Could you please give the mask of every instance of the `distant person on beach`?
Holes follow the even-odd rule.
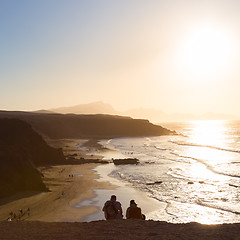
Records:
[[[123,217],[123,213],[122,209],[121,204],[117,199],[115,195],[112,195],[110,199],[111,200],[106,201],[102,210],[104,211],[105,217],[107,220],[118,219],[122,219]]]
[[[126,218],[129,219],[141,219],[145,220],[145,218],[146,218],[144,214],[142,214],[141,209],[142,208],[138,207],[135,201],[136,200],[131,200],[130,203],[130,207],[127,208],[126,214]]]

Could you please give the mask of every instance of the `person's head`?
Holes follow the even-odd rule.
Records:
[[[136,200],[131,200],[130,203],[130,205],[137,205],[135,201]]]
[[[116,199],[116,195],[112,195],[110,199],[112,201],[116,201],[117,197]]]

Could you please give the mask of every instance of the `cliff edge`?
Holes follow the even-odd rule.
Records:
[[[65,161],[62,151],[59,149],[55,149],[47,145],[47,144],[38,133],[35,132],[29,124],[23,121],[15,119],[0,119],[0,194],[0,198],[8,196],[23,191],[47,191],[47,187],[43,184],[40,173],[37,169],[38,166],[42,166],[48,164],[59,164]]]
[[[133,119],[129,117],[116,116],[112,115],[87,115],[65,114],[44,114],[40,113],[18,112],[0,111],[0,118],[15,118],[23,120],[31,124],[32,127],[42,135],[52,139],[67,138],[106,138],[129,137],[156,136],[164,135],[175,134],[175,132],[162,127],[151,123],[147,120],[137,119]]]

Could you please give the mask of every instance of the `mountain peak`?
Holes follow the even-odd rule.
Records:
[[[109,104],[107,104],[101,101],[96,101],[98,102],[94,102],[86,104],[79,104],[74,106],[66,107],[62,107],[51,109],[49,110],[53,112],[67,114],[67,113],[80,114],[117,114],[117,111]]]

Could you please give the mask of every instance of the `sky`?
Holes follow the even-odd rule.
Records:
[[[104,101],[120,111],[135,108],[148,108],[159,109],[167,113],[183,113],[202,114],[208,112],[232,114],[240,116],[240,109],[237,105],[240,101],[240,1],[229,0],[129,0],[0,0],[0,110],[31,110],[45,109],[82,104],[98,101]]]

